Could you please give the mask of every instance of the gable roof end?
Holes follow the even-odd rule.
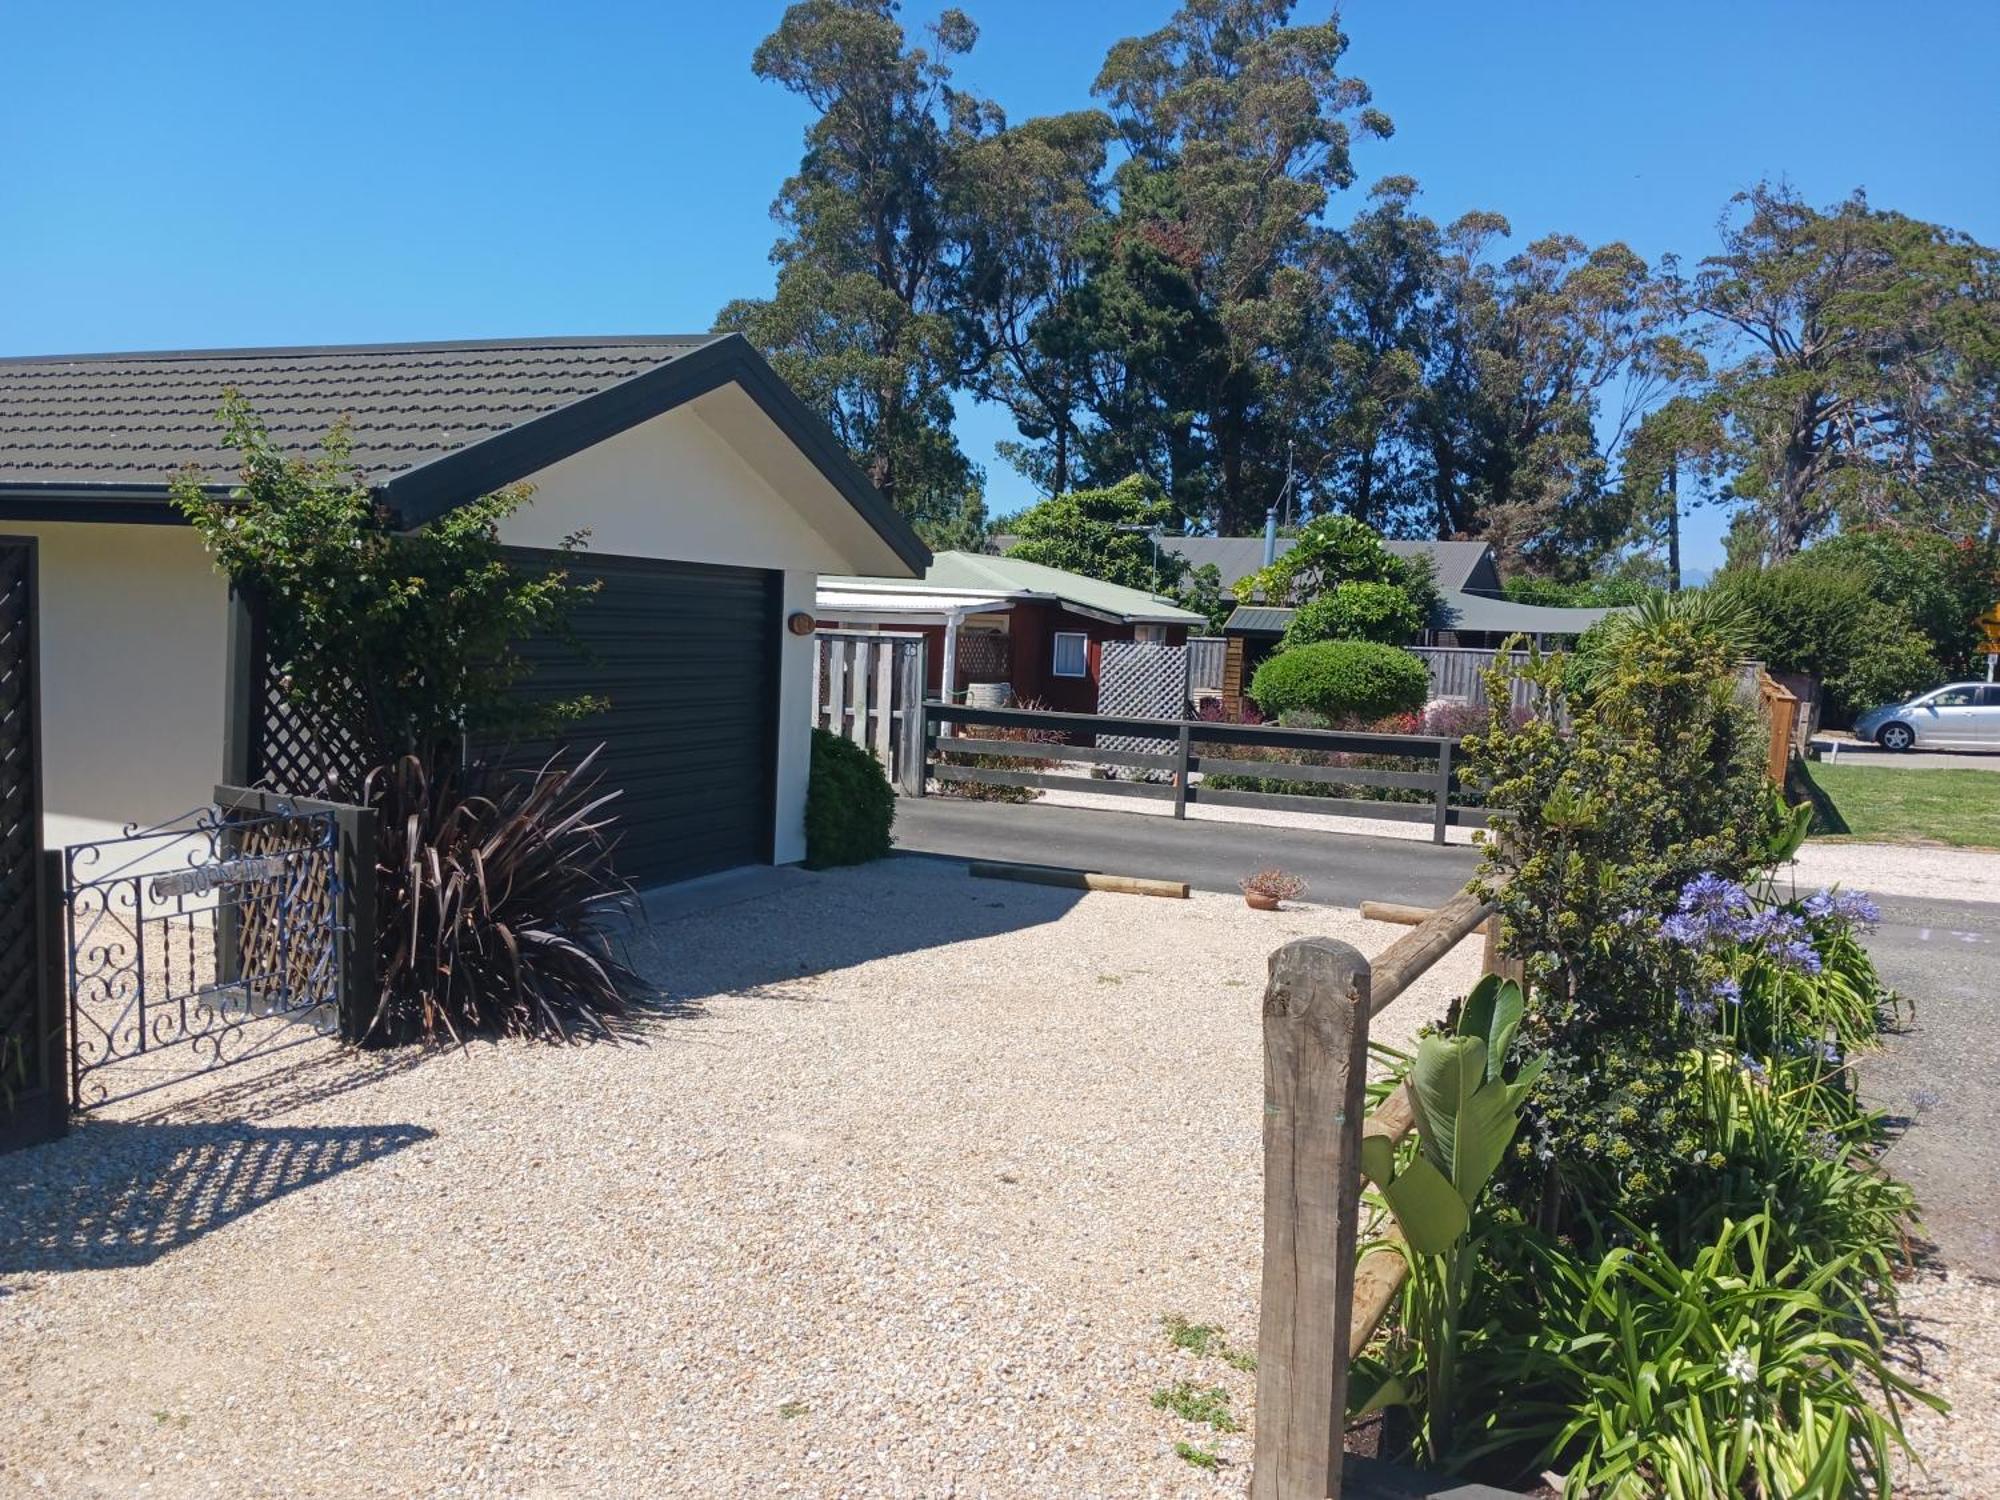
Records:
[[[838,441],[740,334],[702,334],[0,358],[0,518],[117,522],[174,522],[169,483],[191,463],[218,494],[235,483],[235,456],[222,445],[215,414],[225,388],[240,388],[283,447],[305,453],[343,416],[351,420],[354,467],[406,526],[415,526],[727,384],[736,383],[903,561],[920,573],[930,551],[847,456]]]

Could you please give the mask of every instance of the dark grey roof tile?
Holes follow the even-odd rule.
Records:
[[[0,359],[0,485],[160,485],[192,463],[211,484],[235,479],[234,455],[222,445],[216,414],[226,389],[239,389],[278,441],[293,452],[308,453],[342,417],[350,423],[354,465],[369,480],[379,481],[631,379],[712,341],[714,335],[612,339],[535,339],[451,344],[208,351]]]

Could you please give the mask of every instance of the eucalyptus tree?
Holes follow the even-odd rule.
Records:
[[[1732,494],[1746,504],[1732,542],[1733,554],[1782,561],[1839,522],[1885,518],[1962,535],[1993,532],[2000,509],[2000,254],[1957,231],[1872,207],[1860,192],[1825,210],[1814,209],[1787,186],[1762,183],[1733,199],[1720,253],[1704,259],[1692,281],[1689,305],[1715,336],[1719,358],[1709,402],[1729,445]]]
[[[957,312],[966,299],[964,246],[957,228],[957,192],[966,156],[1002,127],[997,108],[953,85],[950,60],[971,50],[978,31],[962,12],[947,9],[928,30],[928,46],[913,45],[896,19],[894,0],[798,0],[755,51],[753,71],[806,100],[815,112],[799,168],[783,185],[772,211],[782,231],[771,257],[779,273],[772,297],[732,302],[719,313],[718,327],[743,331],[832,428],[884,495],[932,536],[964,527],[978,510],[982,476],[958,445],[952,429],[953,394],[969,380]]]

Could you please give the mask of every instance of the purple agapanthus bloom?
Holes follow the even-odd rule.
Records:
[[[1841,921],[1857,927],[1871,928],[1881,919],[1880,907],[1864,893],[1821,889],[1801,903],[1805,914],[1816,919]]]
[[[1740,1063],[1746,1073],[1754,1080],[1761,1083],[1768,1079],[1768,1071],[1763,1063],[1746,1053],[1739,1058]]]
[[[1804,919],[1795,913],[1779,908],[1772,908],[1757,915],[1744,929],[1742,940],[1758,948],[1773,961],[1811,975],[1820,973],[1822,963]]]
[[[1691,879],[1679,895],[1676,912],[1662,923],[1662,933],[1671,941],[1687,946],[1701,946],[1719,940],[1741,940],[1754,920],[1755,901],[1743,886],[1709,872]]]
[[[1694,1019],[1705,1024],[1714,1022],[1718,1014],[1718,1008],[1714,1000],[1694,997],[1685,988],[1678,990],[1677,997],[1678,1003],[1682,1011]]]
[[[1741,985],[1736,979],[1725,977],[1717,982],[1713,988],[1712,993],[1717,1000],[1730,1005],[1741,1005]]]

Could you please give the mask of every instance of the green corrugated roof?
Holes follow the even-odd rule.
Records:
[[[921,581],[880,578],[823,576],[819,584],[829,590],[966,590],[994,595],[1044,596],[1129,622],[1203,626],[1206,618],[1157,595],[1016,558],[948,551],[938,553]]]

